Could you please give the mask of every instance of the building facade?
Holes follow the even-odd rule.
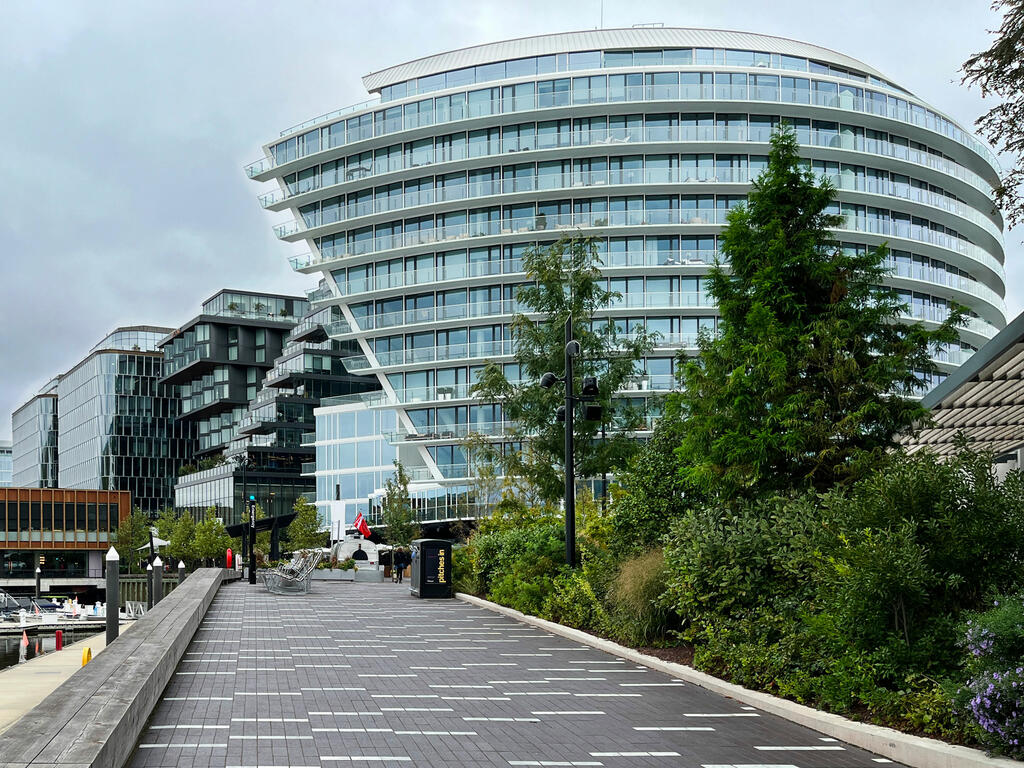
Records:
[[[193,443],[191,429],[178,421],[179,402],[173,393],[161,384],[163,360],[157,345],[173,329],[150,326],[131,326],[117,329],[96,345],[82,362],[60,377],[57,387],[59,418],[58,442],[59,488],[122,490],[130,492],[134,503],[145,512],[153,514],[172,504],[174,479],[178,468],[190,455]]]
[[[58,483],[58,449],[57,379],[53,379],[40,392],[12,413],[12,486],[19,487],[56,488]]]
[[[307,251],[291,259],[295,270],[323,276],[310,298],[316,307],[337,306],[342,318],[330,327],[331,338],[358,343],[359,353],[345,363],[349,369],[377,377],[381,392],[334,401],[317,412],[317,503],[350,521],[358,509],[371,514],[392,452],[410,469],[413,491],[428,518],[460,518],[474,499],[461,437],[470,432],[502,435],[501,409],[470,397],[469,388],[486,361],[504,362],[510,379],[517,378],[509,331],[524,251],[575,231],[596,238],[609,288],[622,296],[603,312],[627,332],[641,324],[661,337],[626,397],[640,401],[675,384],[674,356],[692,350],[701,328],[716,329],[716,308],[705,292],[705,276],[718,254],[718,236],[730,208],[744,202],[751,182],[765,166],[771,133],[783,124],[793,127],[808,167],[838,188],[836,238],[850,251],[889,243],[890,284],[907,301],[907,319],[939,324],[955,301],[969,309],[960,344],[934,352],[944,378],[1005,325],[1002,219],[991,201],[998,173],[992,152],[961,126],[865,63],[814,45],[763,35],[695,29],[616,29],[552,35],[493,43],[420,59],[367,75],[363,82],[376,99],[303,122],[265,146],[265,157],[246,168],[250,177],[277,187],[259,198],[267,209],[290,214],[274,231],[284,241],[304,244]],[[379,432],[362,439],[360,420]]]
[[[113,541],[119,522],[131,513],[131,497],[128,491],[77,490],[26,488],[0,488],[0,582],[7,586],[25,581],[33,581],[36,567],[41,569],[43,578],[50,582],[54,579],[74,580],[78,584],[87,584],[82,579],[99,580],[103,575],[103,556]]]
[[[240,477],[244,448],[239,445],[242,421],[261,388],[266,374],[282,351],[285,338],[309,308],[305,298],[225,289],[203,302],[201,313],[161,341],[164,363],[163,384],[173,389],[182,404],[179,422],[190,424],[198,439],[194,453],[181,468],[175,485],[174,506],[200,518],[209,507],[215,507],[226,523],[231,524],[241,509],[243,486],[234,482],[236,471]],[[248,471],[258,467],[246,465]]]
[[[11,440],[0,440],[0,487],[10,487],[13,483],[13,445]]]
[[[14,486],[25,487],[126,491],[141,509],[152,514],[173,503],[173,484],[179,467],[193,452],[191,430],[177,422],[179,404],[174,394],[160,384],[164,362],[157,343],[174,329],[142,325],[117,328],[94,346],[84,358],[70,370],[58,376],[12,415]]]
[[[246,384],[244,409],[233,402],[244,397],[231,398],[230,371],[226,375],[230,383],[210,405],[222,408],[222,424],[215,443],[211,440],[200,447],[199,458],[176,483],[176,506],[198,516],[212,506],[230,527],[239,524],[247,497],[254,495],[267,515],[274,518],[289,516],[297,497],[314,492],[313,478],[303,476],[303,468],[314,459],[314,449],[303,441],[315,428],[313,411],[323,397],[346,395],[376,386],[376,379],[349,375],[340,361],[354,353],[355,343],[329,339],[324,328],[337,318],[338,309],[329,307],[297,317],[290,315],[282,328],[264,329],[264,347],[273,357],[240,352],[227,366],[242,365]],[[229,351],[211,346],[209,360],[228,357]],[[308,309],[308,301],[296,298],[294,310]],[[173,345],[169,339],[164,353],[172,355]],[[230,315],[213,324],[235,321]]]

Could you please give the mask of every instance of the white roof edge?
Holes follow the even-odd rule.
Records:
[[[363,77],[363,84],[371,94],[386,86],[410,79],[481,64],[534,56],[601,49],[675,47],[729,48],[743,50],[765,50],[775,53],[821,59],[840,66],[848,67],[888,80],[884,75],[861,61],[827,48],[782,37],[740,31],[670,27],[666,28],[624,28],[578,31],[519,38],[468,47],[420,58],[371,73]]]

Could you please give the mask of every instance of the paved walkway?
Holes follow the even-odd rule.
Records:
[[[247,584],[223,586],[143,734],[130,764],[134,768],[153,766],[340,766],[406,764],[432,767],[483,766],[691,766],[695,768],[861,768],[894,763],[699,688],[460,601],[421,601],[409,597],[407,586],[315,583],[309,596],[279,597]]]

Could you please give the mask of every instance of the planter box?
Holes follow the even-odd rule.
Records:
[[[355,572],[352,570],[328,569],[317,569],[312,572],[312,580],[339,581],[355,581]]]
[[[363,568],[356,572],[355,577],[355,581],[359,582],[382,583],[384,580],[384,574],[382,570]]]

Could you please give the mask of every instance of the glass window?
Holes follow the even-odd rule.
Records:
[[[420,78],[416,81],[416,93],[427,93],[433,91],[440,90],[445,87],[445,74],[441,73]]]
[[[537,60],[533,57],[508,61],[504,64],[506,68],[505,77],[510,78],[531,76],[537,74]]]
[[[598,69],[601,67],[601,51],[583,52],[569,53],[568,58],[568,68],[571,70]]]
[[[629,67],[633,65],[633,51],[604,51],[604,67]]]
[[[446,75],[446,87],[450,88],[455,87],[472,84],[475,82],[475,69],[471,67],[463,69],[450,71]]]
[[[502,79],[506,76],[506,65],[504,61],[477,66],[475,76],[476,82],[487,82],[495,80]]]
[[[633,57],[635,66],[661,66],[663,63],[663,51],[659,50],[640,50],[634,52]]]

